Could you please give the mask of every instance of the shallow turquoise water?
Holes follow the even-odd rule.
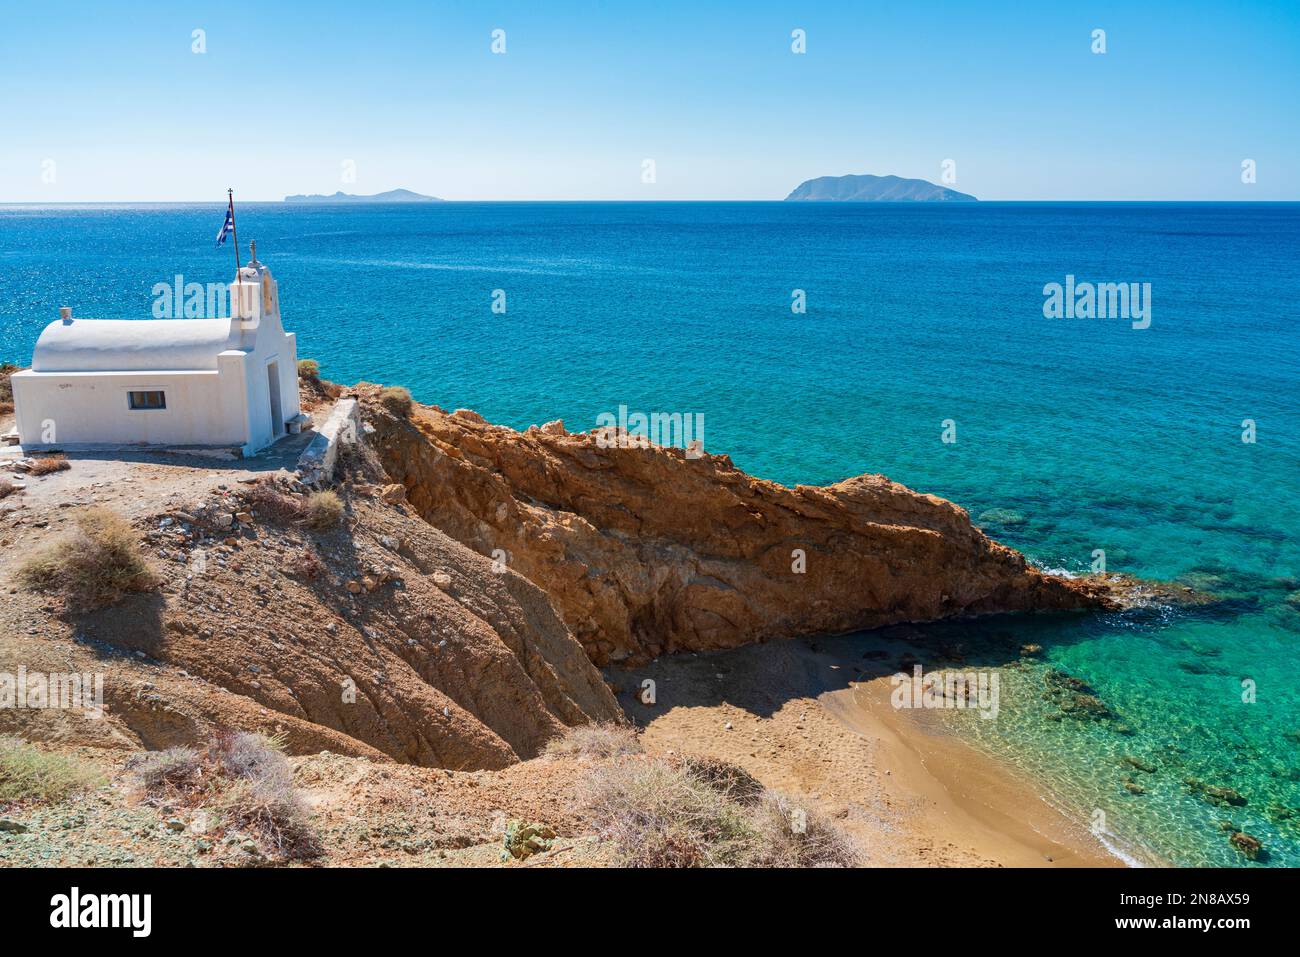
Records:
[[[1094,619],[1036,620],[956,625],[975,647],[993,635],[990,666],[1015,658],[996,649],[1026,640],[1044,644],[1046,661],[1088,682],[1127,724],[1049,721],[1039,664],[1008,672],[1001,719],[977,727],[984,743],[1043,773],[1077,814],[1102,807],[1115,834],[1176,863],[1245,863],[1216,825],[1226,818],[1265,841],[1271,866],[1300,864],[1300,416],[1300,354],[1293,315],[1300,287],[1300,207],[1290,204],[979,204],[962,206],[747,204],[552,204],[344,208],[250,205],[239,210],[239,230],[278,275],[287,324],[329,378],[407,384],[421,401],[474,408],[516,428],[562,416],[576,430],[617,409],[705,414],[705,444],[753,473],[785,483],[825,483],[870,470],[961,503],[996,536],[1045,566],[1083,572],[1100,547],[1111,570],[1196,583],[1231,599],[1213,608]],[[148,317],[155,282],[228,280],[231,253],[212,247],[222,210],[213,207],[0,208],[0,357],[26,361],[39,330],[66,303],[85,317]],[[1135,331],[1126,320],[1045,320],[1042,287],[1069,274],[1092,281],[1152,283],[1152,327]],[[1225,811],[1187,792],[1185,777],[1236,788],[1249,803]],[[1156,760],[1141,796],[1123,790],[1123,754]],[[793,289],[806,291],[807,314],[791,314]],[[1257,422],[1258,442],[1241,442],[1242,419]],[[957,443],[940,442],[943,420],[956,421]],[[1241,702],[1244,678],[1257,683],[1256,703]],[[492,313],[494,289],[505,290],[507,313]]]

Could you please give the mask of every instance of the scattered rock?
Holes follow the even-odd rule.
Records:
[[[538,823],[523,823],[517,820],[513,820],[508,823],[504,837],[502,858],[510,857],[521,860],[540,852],[544,852],[550,849],[556,836],[555,831],[547,825]]]

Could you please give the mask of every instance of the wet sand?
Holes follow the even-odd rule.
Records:
[[[739,764],[767,785],[791,793],[840,823],[859,839],[869,866],[1123,866],[1087,829],[1087,821],[1073,820],[1047,802],[1034,781],[941,728],[930,713],[892,708],[888,674],[863,671],[861,648],[848,638],[780,641],[728,651],[667,657],[639,670],[609,673],[627,713],[645,728],[645,744],[653,752],[709,756]],[[656,703],[642,704],[635,693],[649,677],[655,684]]]
[[[863,735],[875,735],[885,741],[893,772],[891,778],[900,791],[923,798],[924,807],[918,824],[1005,866],[1122,866],[1082,823],[1071,819],[1047,802],[1035,784],[1022,774],[943,730],[923,712],[895,710],[890,703],[891,686],[886,678],[877,678],[848,690],[825,693],[820,702],[850,730]]]

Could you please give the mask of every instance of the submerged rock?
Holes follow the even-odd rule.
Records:
[[[1153,773],[1157,770],[1156,765],[1135,756],[1126,754],[1122,757],[1121,762],[1136,769],[1148,774]]]
[[[1249,859],[1253,861],[1259,859],[1264,852],[1262,844],[1258,839],[1247,833],[1238,831],[1232,834],[1229,840],[1232,845]]]
[[[1093,688],[1085,682],[1059,669],[1049,669],[1043,676],[1047,687],[1043,694],[1043,698],[1055,704],[1059,713],[1054,717],[1049,715],[1054,721],[1063,717],[1069,717],[1077,720],[1098,721],[1114,719],[1118,716],[1095,692]]]
[[[981,513],[977,520],[980,525],[991,524],[1007,527],[1023,525],[1026,521],[1025,517],[1019,512],[1004,508],[992,508]]]
[[[1184,783],[1189,792],[1199,797],[1205,802],[1219,806],[1244,806],[1248,803],[1245,797],[1230,787],[1210,785],[1196,778],[1186,778]]]

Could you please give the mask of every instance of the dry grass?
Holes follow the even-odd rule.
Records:
[[[309,528],[319,531],[326,531],[338,526],[344,514],[344,504],[335,492],[327,490],[309,493],[303,506],[303,521]]]
[[[82,512],[77,518],[77,526],[70,536],[48,544],[30,556],[19,566],[18,575],[25,587],[36,589],[53,589],[62,591],[72,607],[78,610],[89,610],[114,603],[128,593],[149,590],[157,584],[158,578],[145,559],[138,545],[138,536],[125,518],[107,509],[95,508]]]
[[[394,415],[401,417],[409,417],[413,407],[413,400],[409,391],[402,387],[387,387],[381,390],[379,398],[380,404],[388,411]]]
[[[99,774],[90,766],[73,757],[44,752],[15,738],[0,736],[0,803],[23,801],[57,802],[98,785],[102,780]]]
[[[28,473],[35,476],[42,476],[70,469],[72,465],[65,458],[54,456],[48,456],[36,459],[29,466]]]
[[[862,862],[852,840],[836,825],[778,792],[764,790],[757,780],[739,767],[719,761],[692,758],[678,761],[627,755],[595,764],[580,787],[579,800],[601,837],[614,843],[628,867],[852,867]]]
[[[135,757],[130,765],[144,791],[146,802],[159,806],[211,807],[220,814],[226,825],[252,835],[270,857],[278,859],[307,859],[322,853],[319,837],[311,822],[310,811],[294,784],[292,769],[283,752],[283,740],[244,732],[223,732],[214,739],[205,751],[179,747]]]
[[[602,837],[615,843],[629,867],[678,867],[743,866],[755,836],[747,812],[716,789],[700,782],[683,768],[663,761],[635,757],[599,766],[582,785],[579,797]]]
[[[640,753],[642,748],[638,734],[632,726],[609,723],[596,723],[567,728],[565,732],[547,742],[542,755],[548,758],[571,757],[587,757],[607,759],[627,754]]]
[[[780,792],[766,791],[752,811],[755,829],[759,836],[749,865],[760,867],[803,868],[810,867],[853,867],[861,865],[861,859],[851,839],[837,826],[812,810],[802,807]]]
[[[11,481],[7,479],[0,478],[0,499],[6,498],[10,495],[19,491],[19,487]]]

